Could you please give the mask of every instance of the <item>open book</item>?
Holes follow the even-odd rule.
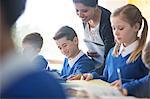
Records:
[[[81,80],[75,80],[71,81],[66,81],[68,82],[64,84],[65,88],[67,92],[68,96],[81,99],[104,99],[102,98],[107,99],[111,99],[110,97],[115,97],[113,98],[112,99],[115,99],[116,96],[117,99],[121,99],[126,97],[125,96],[121,96],[123,95],[116,89],[110,86],[110,84],[101,80],[93,80],[89,81]],[[136,99],[133,97],[129,97],[131,98],[127,97],[130,99]]]

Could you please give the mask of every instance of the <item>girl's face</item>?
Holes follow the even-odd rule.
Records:
[[[61,38],[57,40],[56,39],[56,43],[62,54],[66,56],[68,58],[74,58],[75,57],[78,50],[78,41],[76,36],[73,40],[74,41],[69,40],[68,41],[66,37],[63,37]]]
[[[111,23],[113,31],[114,36],[117,41],[118,42],[124,44],[126,46],[127,46],[134,42],[137,38],[137,32],[138,30],[137,25],[132,26],[121,18],[122,17],[117,16],[115,17],[111,17]]]
[[[84,4],[80,3],[74,3],[76,11],[76,14],[81,18],[83,22],[87,23],[90,19],[93,19],[95,12],[95,8],[93,7],[85,6]]]

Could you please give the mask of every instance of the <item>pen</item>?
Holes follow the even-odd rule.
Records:
[[[120,82],[120,89],[122,89],[122,84],[121,73],[119,68],[117,68],[117,71]]]

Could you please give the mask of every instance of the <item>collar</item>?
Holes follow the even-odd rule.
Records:
[[[78,55],[72,59],[68,60],[68,63],[71,68],[72,68],[75,63],[80,57],[84,55],[83,51],[80,51]]]
[[[124,45],[122,43],[119,50],[119,56],[121,53],[122,57],[128,56],[127,55],[134,51],[137,47],[139,43],[139,41],[137,39],[136,41],[129,45],[130,46],[124,47]]]

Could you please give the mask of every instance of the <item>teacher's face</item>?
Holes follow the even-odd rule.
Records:
[[[93,19],[95,12],[95,8],[94,7],[90,7],[85,5],[81,3],[74,3],[76,11],[76,14],[81,18],[84,23],[88,22],[90,19]]]

